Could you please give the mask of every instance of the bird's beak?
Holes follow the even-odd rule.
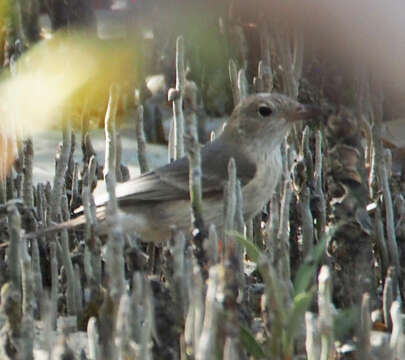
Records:
[[[320,117],[322,113],[320,107],[316,105],[308,104],[299,104],[295,109],[290,112],[288,118],[292,121],[305,120],[309,120]]]

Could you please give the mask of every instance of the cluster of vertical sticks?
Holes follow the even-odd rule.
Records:
[[[1,234],[8,247],[2,247],[1,267],[9,272],[2,277],[1,308],[5,318],[1,335],[6,337],[0,352],[7,357],[33,358],[35,318],[44,321],[42,339],[53,358],[62,358],[73,351],[67,345],[69,316],[75,319],[73,329],[87,329],[88,355],[90,359],[149,359],[171,351],[174,358],[207,360],[217,358],[219,353],[226,360],[245,359],[247,355],[257,358],[292,359],[295,354],[306,352],[308,359],[331,359],[336,352],[333,326],[336,310],[332,303],[332,269],[327,265],[319,266],[325,259],[325,246],[334,231],[327,228],[327,207],[323,190],[323,137],[320,129],[297,129],[283,145],[284,168],[279,188],[270,204],[270,219],[256,228],[254,219],[245,225],[242,213],[242,196],[235,163],[231,158],[228,168],[229,178],[224,191],[225,225],[224,234],[217,234],[215,227],[205,223],[202,216],[201,163],[196,121],[196,85],[185,78],[183,37],[177,39],[176,68],[176,88],[170,90],[168,96],[173,105],[173,122],[169,138],[169,161],[188,155],[190,167],[191,222],[195,241],[193,246],[186,243],[185,236],[173,226],[172,241],[164,245],[161,272],[169,290],[168,295],[156,290],[156,282],[145,270],[129,272],[130,264],[126,262],[128,250],[134,249],[143,257],[140,245],[130,236],[121,232],[117,211],[116,182],[122,179],[119,140],[115,126],[115,120],[120,90],[117,85],[112,85],[105,120],[105,137],[106,141],[104,175],[110,198],[107,211],[108,237],[103,255],[101,242],[96,232],[96,210],[92,196],[98,165],[87,134],[82,134],[85,164],[79,187],[79,166],[71,160],[75,145],[68,113],[63,120],[63,142],[56,160],[56,171],[53,185],[32,184],[33,143],[31,138],[23,140],[15,168],[16,176],[8,175],[0,186],[1,211],[7,215],[8,234]],[[381,144],[381,117],[377,109],[369,132],[371,161],[370,184],[375,182],[374,173],[383,191],[387,240],[383,234],[381,212],[378,207],[379,235],[378,240],[385,268],[395,269],[386,277],[384,291],[384,322],[392,332],[385,350],[386,358],[400,358],[404,353],[400,345],[403,341],[402,322],[397,292],[399,261],[387,167]],[[257,76],[251,89],[255,92],[272,92],[274,84],[270,43],[278,56],[282,92],[297,99],[303,59],[302,42],[298,34],[278,33],[272,36],[264,26],[261,32],[262,53]],[[42,235],[29,241],[24,240],[21,224],[28,233],[70,218],[70,205],[81,197],[87,221],[83,244],[77,238],[77,234],[62,230],[59,235]],[[293,181],[301,221],[302,265],[296,274],[294,285],[291,280],[290,247],[290,206],[294,194]],[[365,294],[361,303],[358,350],[367,359],[373,351],[370,340],[371,333],[370,296]],[[235,105],[247,95],[249,90],[244,67],[239,70],[235,62],[230,60],[229,71]],[[140,172],[148,172],[143,131],[143,107],[138,104],[136,124]],[[50,278],[45,281],[40,254],[49,251]],[[58,344],[52,339],[59,319],[65,319]],[[247,275],[245,256],[256,265],[256,275]],[[301,159],[295,169],[291,179],[290,170],[296,158]],[[311,208],[309,199],[317,197],[316,209]],[[47,280],[51,285],[49,296],[43,288]],[[318,315],[307,310],[316,303]],[[310,140],[314,140],[314,151],[310,151]],[[183,102],[186,97],[189,105],[183,110]],[[163,309],[173,314],[156,314]],[[242,320],[243,311],[250,319]],[[241,45],[245,40],[239,30]],[[164,323],[164,316],[173,319]]]

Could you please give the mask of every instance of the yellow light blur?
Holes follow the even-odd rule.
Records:
[[[82,104],[86,101],[89,107],[98,107],[108,100],[108,90],[111,84],[126,81],[133,81],[133,53],[127,43],[114,43],[100,40],[81,33],[60,33],[47,40],[42,41],[27,51],[17,62],[15,74],[4,76],[0,83],[0,101],[1,131],[8,136],[12,136],[16,128],[22,129],[23,134],[29,135],[56,125],[60,122],[62,113],[66,110],[73,112],[80,112]]]

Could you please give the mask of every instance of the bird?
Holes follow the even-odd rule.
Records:
[[[246,221],[259,213],[271,198],[279,181],[282,169],[281,144],[292,128],[295,121],[308,120],[314,117],[314,106],[305,105],[285,95],[277,93],[258,93],[246,97],[237,104],[222,132],[215,140],[205,145],[201,150],[203,217],[205,224],[214,224],[220,230],[223,226],[224,211],[223,198],[223,190],[228,177],[228,163],[232,157],[235,161],[238,177],[241,183],[243,202],[243,214]],[[143,241],[158,243],[169,239],[173,225],[186,232],[190,229],[189,165],[187,156],[155,169],[116,186],[116,195],[118,202],[118,217],[122,230],[126,233],[136,232]],[[98,223],[97,232],[104,235],[108,230],[107,213],[108,193],[95,198]],[[85,224],[85,216],[82,214],[73,219],[55,226],[54,230],[77,227]]]

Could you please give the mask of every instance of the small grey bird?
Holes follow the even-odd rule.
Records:
[[[223,224],[223,188],[228,176],[227,171],[228,161],[233,157],[236,163],[237,175],[241,182],[244,208],[243,213],[246,220],[257,214],[270,199],[279,180],[282,166],[281,162],[280,145],[297,120],[310,119],[314,114],[313,107],[304,105],[284,95],[263,93],[250,96],[242,100],[236,107],[222,133],[216,140],[203,147],[201,151],[202,172],[203,215],[206,224],[214,224],[220,229]],[[185,157],[117,186],[116,191],[119,208],[119,217],[123,230],[127,232],[136,231],[144,241],[160,242],[169,238],[171,225],[175,225],[182,230],[190,229],[189,170],[188,159]],[[99,232],[103,233],[107,229],[105,220],[108,195],[105,195],[95,199],[100,227]],[[56,227],[72,227],[85,223],[84,214],[68,222]]]

